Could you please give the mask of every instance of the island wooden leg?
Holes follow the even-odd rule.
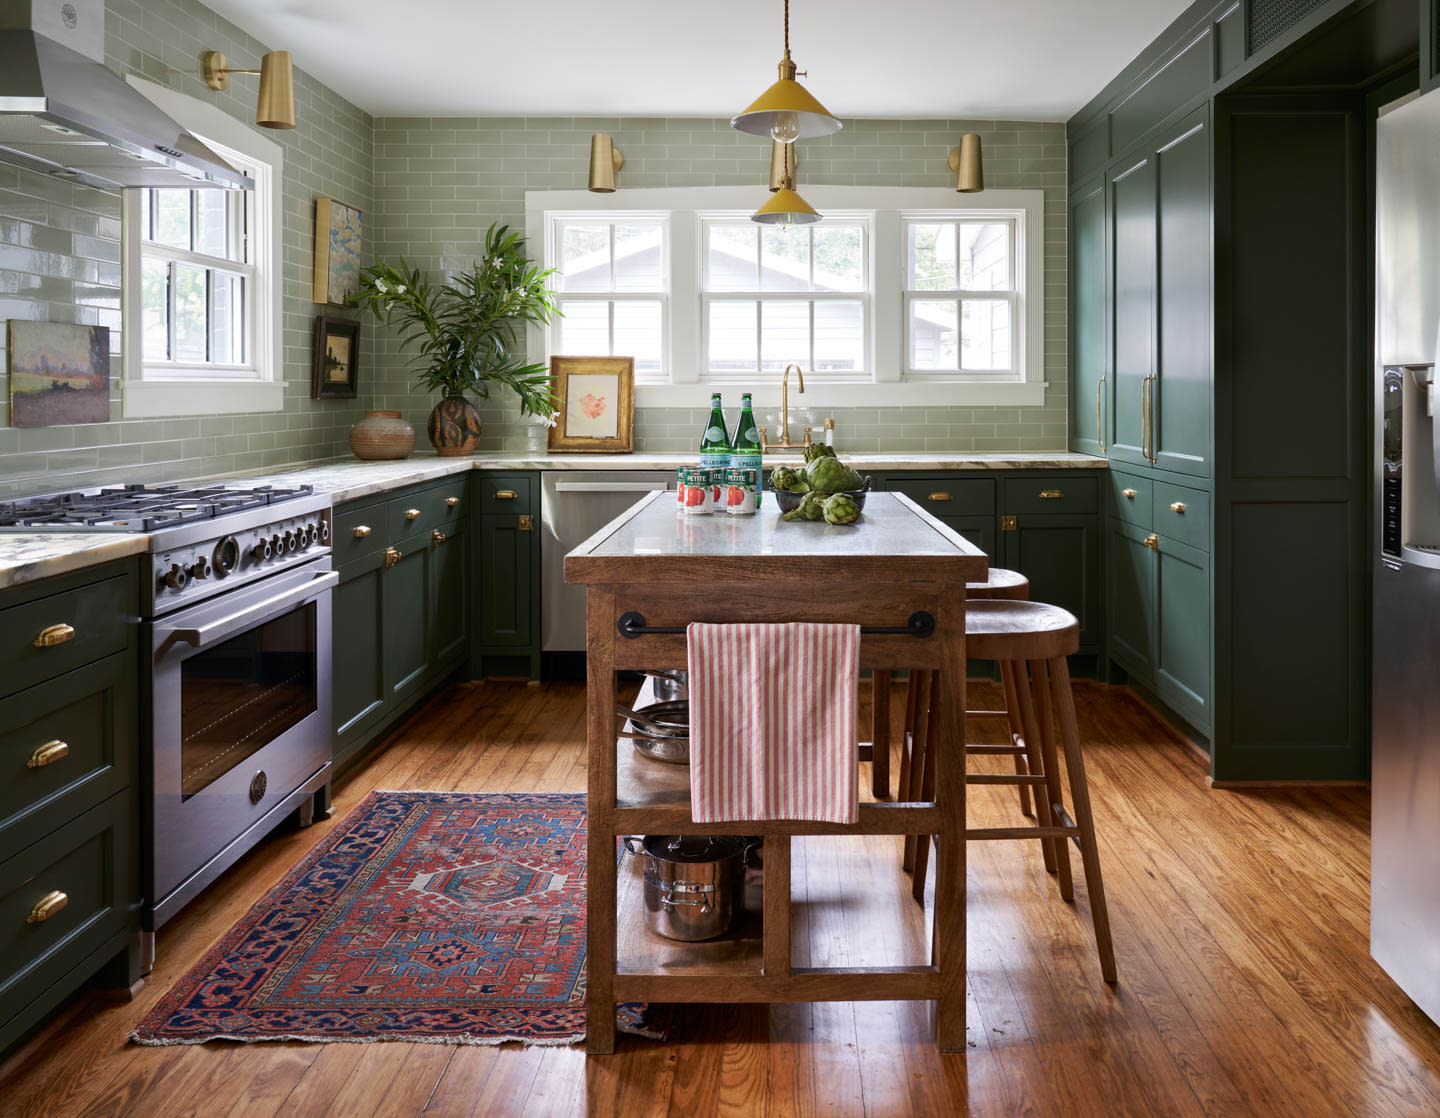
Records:
[[[791,835],[770,833],[766,835],[763,850],[763,973],[768,977],[789,976],[792,962],[791,921]]]
[[[963,1052],[966,1048],[966,852],[965,829],[966,794],[965,773],[966,712],[964,585],[948,588],[937,624],[937,634],[942,646],[942,662],[937,683],[942,698],[937,707],[932,704],[939,725],[931,746],[935,756],[935,801],[941,812],[941,832],[936,853],[936,870],[933,959],[940,972],[936,1019],[938,1049],[943,1052]]]
[[[872,674],[872,710],[873,718],[872,741],[872,793],[876,799],[888,799],[890,795],[890,703],[891,675],[890,671],[874,670]]]
[[[613,650],[614,632],[613,594],[593,585],[587,593],[587,738],[588,742],[587,821],[587,954],[586,1053],[601,1054],[614,1052],[615,1038],[614,976],[617,946],[617,852],[612,820],[616,794],[616,744],[614,714],[616,699]]]

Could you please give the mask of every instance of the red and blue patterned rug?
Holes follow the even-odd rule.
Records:
[[[131,1034],[131,1040],[148,1045],[200,1043],[211,1040],[400,1041],[463,1044],[565,1044],[583,1040],[586,978],[585,796],[374,792],[349,815],[194,966]],[[663,1024],[646,1020],[646,1006],[620,1006],[616,1022],[623,1031],[663,1037]]]

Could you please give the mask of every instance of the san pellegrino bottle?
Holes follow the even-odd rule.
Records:
[[[762,457],[763,449],[755,423],[752,410],[752,398],[750,393],[743,393],[742,398],[742,408],[735,432],[729,463],[733,468],[748,468],[756,470],[757,484],[757,509],[759,503],[762,478]]]
[[[723,469],[730,465],[731,444],[728,434],[721,404],[721,395],[717,392],[712,394],[710,416],[700,444],[700,468]]]

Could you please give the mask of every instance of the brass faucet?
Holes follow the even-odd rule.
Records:
[[[769,441],[766,427],[759,428],[763,450],[806,448],[810,446],[812,429],[809,425],[804,428],[804,440],[801,444],[789,442],[788,409],[788,383],[789,373],[793,369],[797,377],[798,390],[802,395],[804,391],[803,373],[798,365],[793,363],[786,366],[782,376],[782,400],[780,441],[774,442]]]

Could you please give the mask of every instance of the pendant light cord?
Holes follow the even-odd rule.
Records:
[[[789,39],[789,0],[784,0],[784,44],[785,56],[788,60],[790,56]]]

